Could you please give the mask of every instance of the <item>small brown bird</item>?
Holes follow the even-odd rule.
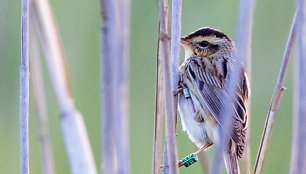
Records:
[[[222,113],[227,103],[224,103],[225,97],[228,93],[229,77],[233,74],[233,70],[238,67],[242,67],[237,65],[242,63],[236,61],[236,49],[233,41],[224,33],[216,29],[208,27],[204,27],[182,38],[181,43],[185,50],[185,59],[179,70],[180,80],[179,85],[182,90],[178,97],[179,101],[179,111],[183,130],[186,131],[190,139],[200,150],[204,150],[214,144],[219,142],[218,125],[222,125]],[[243,154],[246,145],[247,127],[247,110],[246,108],[249,94],[248,81],[246,74],[243,68],[242,69],[237,87],[235,103],[232,106],[234,110],[232,130],[227,134],[230,136],[226,152],[224,155],[225,164],[227,171],[231,174],[240,172],[237,157],[241,158]]]

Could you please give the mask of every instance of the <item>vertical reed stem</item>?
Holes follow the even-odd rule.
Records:
[[[245,66],[249,82],[250,87],[251,85],[251,49],[252,33],[252,29],[255,4],[256,0],[241,0],[239,9],[238,22],[236,32],[236,46],[240,56],[245,57],[246,57],[244,64]],[[251,111],[250,113],[251,105],[251,95],[250,95],[248,100],[247,109],[248,121],[247,140],[246,147],[244,156],[242,159],[242,173],[246,174],[250,174],[251,173],[250,146],[249,140],[250,134],[250,129]]]
[[[306,21],[305,23],[306,17],[306,4],[305,0],[297,0],[297,9],[298,13],[297,18],[297,26],[296,30],[297,40],[296,45],[297,43],[297,52],[295,60],[294,85],[294,114],[293,137],[291,157],[291,164],[290,173],[295,174],[306,173],[306,126],[305,128],[306,122],[306,92],[305,88],[306,80],[305,75],[306,77]]]
[[[163,69],[164,69],[163,59],[161,59],[159,45],[160,41],[158,37],[157,56],[157,61],[156,76],[155,103],[154,127],[153,142],[152,166],[152,174],[159,174],[160,172],[161,159],[162,145],[163,122],[164,102],[164,92],[163,88],[164,82],[164,73]],[[158,35],[160,32],[160,28],[159,26]]]
[[[168,158],[169,170],[170,174],[174,174],[178,173],[177,154],[176,134],[177,112],[177,97],[174,97],[173,93],[178,87],[178,69],[180,57],[180,49],[181,27],[181,18],[182,0],[172,0],[172,6],[171,29],[171,54],[169,60],[169,53],[168,51],[164,53],[164,64],[165,82],[166,114],[166,136],[167,142],[165,142],[167,149],[166,148]],[[168,49],[170,45],[167,40],[165,42],[164,49]],[[169,31],[167,26],[164,30],[167,36]],[[165,39],[169,39],[165,37]]]
[[[164,97],[166,97],[166,92],[165,87],[166,83],[165,79],[166,73],[164,69],[168,67],[165,66],[166,59],[169,59],[170,52],[170,47],[169,38],[170,40],[168,25],[168,0],[159,0],[159,33],[158,37],[159,41],[159,48],[160,56],[159,54],[162,64],[163,68],[164,78],[162,86],[164,89]],[[169,163],[168,159],[167,140],[167,136],[166,136],[164,141],[163,160],[163,174],[169,174]],[[165,130],[167,135],[167,127]],[[166,127],[168,123],[166,120]],[[166,107],[167,109],[167,104]],[[167,117],[167,112],[166,115]]]
[[[22,0],[21,3],[21,53],[20,76],[20,90],[19,109],[20,143],[20,170],[21,174],[29,174],[29,134],[28,130],[29,110],[29,55],[29,0]]]
[[[171,27],[171,58],[170,56],[171,61],[172,90],[173,91],[177,90],[178,86],[178,70],[180,62],[180,48],[181,28],[181,18],[182,4],[182,0],[172,0],[172,8]],[[173,97],[174,109],[175,124],[176,124],[177,118],[177,97]]]
[[[161,41],[160,43],[161,47],[161,51],[162,53],[161,57],[164,61],[165,91],[166,113],[166,141],[167,141],[165,149],[167,153],[163,155],[167,155],[168,162],[169,168],[169,173],[174,174],[178,173],[177,155],[176,136],[175,130],[176,126],[176,107],[174,106],[173,85],[173,79],[175,74],[172,73],[177,70],[171,69],[171,66],[174,67],[176,66],[172,65],[173,61],[171,63],[170,54],[170,39],[168,25],[168,5],[167,7],[168,1],[166,0],[159,0],[160,12],[159,10],[160,14],[159,18],[160,22],[160,33],[159,37]],[[164,172],[165,174],[165,169]]]
[[[222,159],[222,155],[225,151],[225,148],[227,144],[226,142],[227,142],[229,138],[229,133],[231,129],[232,131],[233,121],[233,117],[234,113],[232,105],[233,106],[234,104],[235,96],[237,89],[237,84],[238,84],[242,68],[240,62],[246,62],[246,56],[242,55],[247,53],[245,53],[238,50],[236,60],[235,69],[233,69],[232,76],[229,77],[228,91],[228,95],[224,99],[224,103],[227,103],[226,107],[222,110],[220,118],[221,118],[221,123],[224,125],[219,125],[219,144],[216,144],[216,149],[214,157],[214,159],[211,170],[210,174],[216,174],[220,173],[220,167]],[[239,41],[237,42],[240,42],[240,38]],[[241,42],[243,41],[242,39]]]
[[[115,147],[114,149],[115,143],[113,138],[114,126],[114,122],[113,118],[114,114],[113,107],[111,106],[115,105],[113,95],[115,86],[114,81],[112,77],[111,47],[109,39],[110,39],[109,32],[112,31],[108,23],[112,21],[112,16],[107,16],[108,10],[113,12],[113,3],[111,0],[108,4],[106,0],[101,0],[101,13],[103,21],[103,24],[101,28],[101,88],[101,113],[102,143],[101,141],[102,147],[102,173],[116,173],[116,166],[115,151]]]
[[[114,173],[126,174],[130,173],[129,145],[128,122],[128,77],[129,55],[129,32],[130,0],[124,0],[116,1],[114,0],[101,0],[101,12],[103,23],[101,30],[101,103],[102,111],[101,115],[102,125],[102,173]]]

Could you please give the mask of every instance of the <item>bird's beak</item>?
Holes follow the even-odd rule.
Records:
[[[180,43],[183,45],[188,45],[189,43],[183,36],[180,40]]]

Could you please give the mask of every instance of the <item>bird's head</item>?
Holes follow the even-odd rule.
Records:
[[[204,57],[215,56],[221,55],[232,54],[235,50],[234,44],[232,40],[225,34],[217,29],[212,28],[208,27],[204,27],[197,30],[181,38],[181,41],[180,41],[183,46],[185,50],[185,59],[196,56]]]

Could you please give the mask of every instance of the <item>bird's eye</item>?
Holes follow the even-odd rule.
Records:
[[[205,41],[200,42],[199,45],[204,48],[208,47],[209,43],[210,42],[208,42],[204,40]]]

